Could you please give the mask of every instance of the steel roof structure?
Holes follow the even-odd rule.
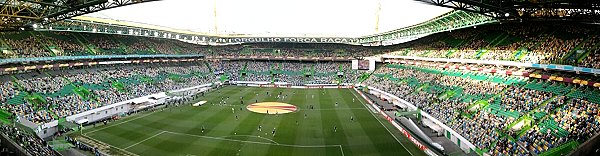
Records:
[[[582,22],[600,22],[600,1],[596,0],[415,0],[434,5],[452,8],[457,10],[439,16],[430,20],[415,25],[377,34],[370,35],[357,38],[364,45],[386,45],[399,43],[435,33],[501,21],[528,20],[570,20]],[[38,26],[45,30],[44,26],[51,26],[55,22],[81,15],[107,9],[133,4],[155,1],[157,0],[0,0],[1,4],[0,9],[0,31],[15,30],[38,30]],[[177,31],[163,30],[156,32],[157,28],[149,28],[118,24],[108,24],[108,26],[123,29],[119,34],[130,34],[129,29],[134,28],[140,29],[139,33],[146,32],[172,34],[182,34],[176,36],[191,36],[188,38],[197,38],[208,34],[182,33]],[[106,23],[101,22],[97,27],[106,27]],[[71,24],[60,23],[64,28]],[[91,22],[85,25],[94,25],[99,24]],[[103,29],[93,29],[93,33]],[[110,29],[104,28],[105,33]],[[75,20],[76,24],[81,20]],[[134,30],[131,34],[136,35]]]
[[[155,1],[157,0],[0,0],[0,31],[9,31],[31,29],[35,27],[53,22],[62,20],[81,15],[112,8],[146,2]]]
[[[416,0],[434,5],[472,12],[503,20],[570,20],[586,22],[596,22],[600,21],[600,1],[596,0]]]

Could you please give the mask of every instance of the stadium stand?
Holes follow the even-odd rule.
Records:
[[[40,57],[63,56],[104,55],[115,55],[138,54],[142,55],[153,54],[203,54],[207,56],[290,56],[299,57],[303,56],[322,57],[331,57],[336,56],[341,57],[350,56],[357,57],[368,56],[377,50],[360,46],[337,44],[305,44],[283,43],[252,43],[241,45],[219,46],[219,47],[199,45],[173,40],[148,37],[87,33],[65,32],[4,32],[0,34],[3,44],[2,48],[8,50],[0,56],[0,58],[31,58]]]
[[[2,109],[17,113],[17,115],[25,117],[28,120],[38,123],[44,123],[81,112],[102,106],[166,90],[171,90],[199,85],[211,82],[211,78],[206,78],[209,71],[204,64],[179,64],[160,63],[151,65],[127,66],[123,67],[119,66],[109,66],[102,68],[87,68],[75,70],[55,71],[41,71],[34,74],[13,76],[13,81],[4,82],[2,85],[3,91],[3,96],[2,103],[8,102],[0,106]],[[186,83],[178,83],[176,82],[190,81]]]
[[[487,60],[501,60],[549,64],[563,64],[580,66],[585,67],[598,67],[596,59],[599,44],[596,31],[597,27],[593,25],[575,25],[571,23],[533,23],[507,23],[499,25],[487,25],[474,28],[467,28],[449,32],[435,34],[407,43],[395,45],[390,55],[407,56],[412,56],[436,58],[453,58]]]
[[[390,46],[376,47],[368,47],[338,44],[267,43],[249,43],[241,45],[218,46],[220,47],[198,45],[174,40],[136,36],[65,32],[4,32],[0,34],[3,52],[0,56],[2,58],[25,58],[59,56],[103,55],[146,54],[203,54],[207,56],[287,56],[300,57],[304,56],[321,57],[346,56],[357,57],[370,56],[384,53],[401,56],[413,56],[435,58],[451,58],[489,60],[501,60],[549,64],[562,64],[596,68],[600,67],[597,62],[598,49],[599,45],[598,34],[594,31],[598,27],[591,25],[578,25],[557,22],[553,23],[510,23],[479,26],[475,28],[468,28],[435,34],[409,42]]]
[[[85,33],[65,32],[4,32],[0,34],[2,38],[2,48],[7,50],[0,57],[5,58],[24,58],[58,56],[103,55],[146,54],[203,54],[207,56],[287,56],[300,57],[304,56],[321,57],[344,56],[359,57],[368,56],[386,53],[390,55],[427,57],[434,58],[451,58],[489,60],[501,60],[549,64],[564,64],[595,68],[599,67],[597,59],[599,43],[598,34],[594,31],[598,27],[591,25],[575,25],[567,23],[537,23],[510,23],[480,26],[476,28],[468,28],[435,34],[409,42],[390,46],[376,47],[368,47],[338,44],[267,43],[251,43],[216,47],[192,44],[174,40],[135,36]]]
[[[133,65],[102,65],[51,70],[39,70],[27,73],[14,73],[1,75],[3,81],[0,85],[0,109],[7,114],[14,114],[37,124],[46,123],[89,110],[122,101],[162,91],[179,89],[217,81],[244,81],[287,82],[295,85],[356,83],[365,80],[362,84],[377,88],[402,98],[438,119],[472,142],[480,153],[495,155],[526,155],[530,153],[541,155],[552,155],[558,152],[571,150],[600,132],[600,92],[597,87],[537,78],[530,76],[490,73],[479,70],[450,69],[442,67],[459,65],[474,68],[520,72],[532,75],[546,75],[599,83],[597,76],[563,72],[485,65],[438,62],[419,62],[415,64],[380,64],[373,74],[352,70],[349,62],[207,60],[195,62],[177,63],[145,63]],[[575,25],[557,22],[553,23],[508,23],[482,26],[462,29],[430,35],[410,42],[390,46],[370,47],[336,44],[254,43],[218,47],[192,44],[174,40],[135,36],[66,32],[1,32],[0,37],[0,59],[64,56],[147,54],[203,54],[207,56],[240,56],[257,57],[261,56],[322,57],[356,57],[382,55],[485,60],[499,60],[534,63],[573,65],[583,67],[600,68],[599,40],[596,25]],[[8,135],[24,142],[36,141],[10,127],[2,127]],[[45,155],[47,148],[25,144],[30,152]],[[523,126],[514,126],[525,119],[532,122]]]
[[[553,155],[554,152],[566,149],[566,151],[572,150],[573,144],[577,145],[584,142],[600,132],[598,128],[600,121],[598,113],[597,89],[586,86],[576,86],[562,82],[526,78],[519,76],[509,76],[476,71],[445,69],[437,65],[428,66],[429,63],[437,64],[433,62],[421,62],[414,65],[402,64],[385,64],[374,73],[365,83],[370,86],[384,90],[406,100],[445,123],[477,146],[482,152],[494,155],[527,155],[531,153],[546,155]],[[518,129],[514,129],[515,124],[533,115],[533,124]],[[573,76],[577,74],[561,74],[567,76]]]
[[[0,125],[0,129],[1,129],[0,133],[5,135],[16,142],[19,146],[23,147],[27,152],[29,154],[33,156],[50,156],[59,155],[49,147],[47,143],[34,134],[30,133],[31,132],[24,131],[16,127],[8,125]]]

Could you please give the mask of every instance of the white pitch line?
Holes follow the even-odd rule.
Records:
[[[169,133],[179,135],[184,135],[202,138],[214,139],[219,140],[232,141],[237,142],[250,143],[268,145],[283,146],[292,147],[309,148],[313,148],[332,147],[337,147],[340,145],[300,145],[282,144],[278,144],[267,142],[260,142],[241,140],[231,139],[218,137],[214,137],[197,135],[184,133],[173,132],[169,131],[164,131],[167,133]]]
[[[341,152],[342,156],[345,156],[344,153],[342,145],[339,145]]]
[[[93,133],[101,130],[105,130],[104,129],[116,126],[122,124],[135,120],[145,117],[152,114],[156,112],[159,112],[157,111],[153,112],[152,112],[136,118],[132,119],[122,122],[116,124],[110,125],[109,126],[97,129],[94,130],[89,132],[83,133],[86,134]]]
[[[163,131],[161,132],[156,134],[143,140],[133,144],[123,149],[127,149],[137,145],[148,140],[160,135],[161,134],[165,133],[165,131]]]
[[[312,111],[322,111],[337,110],[365,110],[365,108],[327,108],[323,109],[305,109],[303,110]]]
[[[409,151],[411,150],[408,150],[396,136],[381,122],[378,117],[373,114],[373,112],[369,111],[372,116],[375,117],[376,120],[387,130],[390,135],[392,135],[395,140],[402,145],[405,150],[409,152],[410,155],[414,155]],[[357,93],[354,93],[355,92],[359,92],[355,89],[357,88],[354,88],[354,91],[352,94],[356,97],[360,99],[361,98],[365,100],[369,100],[361,96],[360,97],[355,94]],[[367,106],[363,101],[359,100],[361,104],[365,107],[367,107]]]
[[[266,138],[258,136],[248,135],[230,135],[226,136],[218,137],[220,138],[225,138],[238,136],[242,136],[251,137],[263,139],[269,141],[278,145],[279,145],[279,143],[273,140]]]
[[[136,154],[131,152],[117,147],[112,145],[108,144],[105,143],[100,141],[88,136],[85,134],[82,135],[88,139],[93,140],[100,143],[103,143],[109,146],[120,150],[131,155],[136,156],[140,156]]]

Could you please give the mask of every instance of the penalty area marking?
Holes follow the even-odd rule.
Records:
[[[392,135],[395,140],[402,145],[402,146],[405,150],[409,152],[410,155],[413,155],[398,138],[387,128],[373,112],[369,111],[370,114],[386,129],[390,135]],[[358,98],[361,104],[365,107],[370,107],[361,100],[360,99],[367,100],[369,100],[364,98],[366,97],[360,96],[360,97],[356,95],[358,93],[359,94],[355,87],[354,90],[353,88],[354,91],[351,91],[354,96]],[[356,91],[357,93],[355,93]]]
[[[226,136],[223,136],[218,138],[227,138],[240,136],[245,137],[251,137],[256,138],[263,139],[276,144],[279,145],[279,143],[275,142],[276,141],[270,139],[258,136],[248,135],[230,135]]]
[[[147,114],[140,116],[136,118],[135,118],[125,121],[104,127],[97,129],[93,130],[93,131],[86,132],[83,134],[87,134],[92,133],[112,127],[122,124],[132,121],[145,117],[152,114],[156,112],[159,112],[157,111],[153,112],[151,112]]]
[[[342,145],[339,145],[339,146],[342,156],[345,156],[344,153]]]
[[[105,143],[101,141],[95,139],[86,135],[87,134],[83,134],[83,138],[84,137],[91,140],[101,143],[108,145],[110,147],[112,147],[119,150],[134,156],[140,156],[136,154],[129,151],[125,150],[121,148],[119,148],[110,144]]]
[[[166,132],[164,131],[161,132],[156,134],[152,136],[140,141],[129,146],[123,149],[127,149],[137,145],[148,140],[160,135]]]

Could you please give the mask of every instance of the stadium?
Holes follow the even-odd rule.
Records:
[[[277,1],[273,0],[162,0],[3,0],[0,12],[0,156],[61,156],[232,155],[328,155],[493,156],[519,156],[600,155],[600,0],[378,0],[374,1],[332,0]]]

